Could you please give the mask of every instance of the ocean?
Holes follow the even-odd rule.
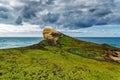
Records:
[[[0,49],[10,48],[21,47],[27,46],[38,43],[40,41],[44,39],[41,37],[0,37]],[[118,47],[120,48],[120,37],[75,37],[78,39],[91,42],[102,44],[105,43],[113,46]]]
[[[101,44],[105,44],[103,43],[108,44],[112,46],[119,47],[120,49],[120,37],[78,37],[76,38],[82,40],[96,43]]]
[[[0,37],[0,49],[11,48],[22,47],[27,46],[38,43],[40,41],[44,39],[41,37]]]

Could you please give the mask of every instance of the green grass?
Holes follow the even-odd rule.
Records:
[[[97,60],[90,58],[90,56],[94,57],[95,56],[106,56],[104,50],[109,49],[120,49],[106,45],[102,45],[88,42],[81,41],[71,38],[67,36],[63,36],[58,42],[58,45],[54,46],[50,46],[44,42],[44,41],[35,45],[23,48],[13,49],[1,49],[0,52],[0,80],[120,80],[120,64],[115,62],[110,62]],[[61,45],[62,43],[62,47]]]
[[[61,50],[58,49],[53,47],[53,51],[47,51],[36,49],[32,50],[32,49],[25,50],[19,49],[1,50],[0,51],[0,80],[112,80],[120,80],[120,65],[116,63],[111,63],[103,61],[99,61],[92,59],[86,58],[72,54],[69,53],[65,51],[64,53],[61,53]]]
[[[68,36],[63,35],[65,36],[63,37],[57,42],[61,44],[64,44],[64,46],[60,47],[58,43],[58,46],[58,47],[62,48],[63,51],[63,49],[66,50],[71,53],[86,57],[98,57],[98,56],[102,57],[106,57],[106,51],[111,50],[116,50],[120,51],[120,48],[118,48],[105,44],[98,44],[90,42],[87,42],[80,40],[75,39]]]

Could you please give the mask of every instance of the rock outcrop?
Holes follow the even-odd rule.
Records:
[[[62,37],[62,34],[59,32],[50,28],[45,28],[43,31],[43,33],[44,39],[48,41],[48,45],[49,44],[53,46],[56,45],[58,40],[59,40],[60,37]]]
[[[114,50],[110,50],[107,52],[107,56],[112,60],[120,63],[120,51]]]

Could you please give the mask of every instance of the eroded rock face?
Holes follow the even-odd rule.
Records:
[[[59,40],[60,37],[62,37],[62,34],[59,32],[50,28],[45,28],[43,31],[43,35],[45,40],[47,40],[50,45],[56,45],[58,40]]]
[[[107,53],[108,57],[112,60],[118,62],[120,62],[120,51],[113,50],[109,50]]]

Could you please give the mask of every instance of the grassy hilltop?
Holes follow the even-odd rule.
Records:
[[[0,52],[0,80],[120,80],[120,65],[119,63],[114,61],[108,57],[108,55],[112,50],[116,51],[120,51],[120,49],[115,47],[110,46],[105,44],[99,44],[88,42],[83,41],[75,39],[71,37],[64,35],[57,41],[57,44],[53,46],[49,45],[48,41],[46,40],[44,40],[38,43],[39,44],[33,44],[35,45],[25,47],[8,49],[1,49]]]

